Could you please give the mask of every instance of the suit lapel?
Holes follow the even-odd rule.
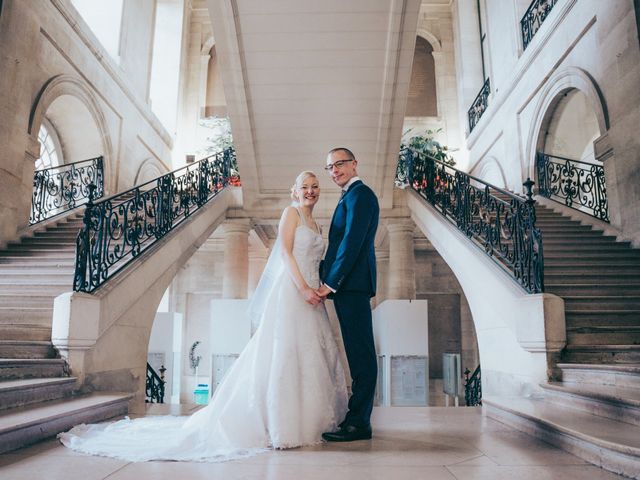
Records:
[[[357,180],[351,184],[347,190],[347,191],[342,194],[340,199],[337,204],[333,214],[330,226],[329,235],[330,236],[331,236],[331,232],[333,227],[336,214],[340,205],[345,199],[348,194],[358,185],[364,183],[360,180]]]

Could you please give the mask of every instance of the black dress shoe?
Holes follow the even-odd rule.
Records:
[[[343,425],[335,432],[326,432],[322,434],[322,438],[326,441],[331,442],[347,442],[359,440],[372,439],[372,432],[370,427],[358,427],[350,425]]]

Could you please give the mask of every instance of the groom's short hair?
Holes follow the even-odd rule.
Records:
[[[355,160],[355,156],[351,150],[345,147],[337,147],[329,151],[328,156],[340,151],[342,151],[347,154],[350,158],[350,159]]]

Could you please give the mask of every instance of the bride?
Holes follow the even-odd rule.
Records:
[[[207,406],[190,417],[149,417],[106,424],[80,425],[58,436],[65,446],[84,453],[114,457],[132,461],[163,460],[220,461],[247,457],[270,448],[283,449],[319,443],[323,432],[334,430],[346,413],[348,398],[345,373],[340,352],[324,305],[316,291],[320,286],[319,263],[325,248],[320,229],[311,214],[320,194],[318,179],[313,172],[305,171],[298,176],[292,190],[293,205],[284,209],[279,225],[278,238],[251,303],[250,316],[261,319],[257,330],[218,388]]]

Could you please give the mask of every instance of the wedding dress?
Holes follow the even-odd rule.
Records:
[[[313,306],[305,302],[280,259],[279,241],[277,242],[257,291],[260,300],[256,302],[261,312],[257,330],[216,391],[207,406],[190,417],[165,416],[123,420],[108,424],[80,425],[58,436],[62,443],[71,449],[90,454],[114,457],[132,461],[163,460],[202,461],[221,461],[247,457],[271,448],[288,448],[319,443],[322,432],[334,430],[346,413],[348,397],[345,372],[340,351],[324,305]],[[318,232],[305,224],[301,214],[301,223],[295,231],[293,253],[303,277],[312,288],[320,286],[318,267],[324,251],[324,241]]]

